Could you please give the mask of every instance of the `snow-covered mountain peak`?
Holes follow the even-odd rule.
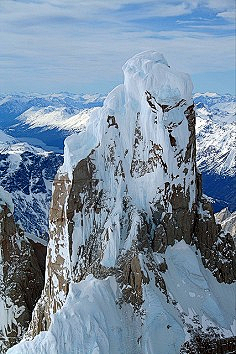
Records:
[[[132,97],[136,98],[137,102],[141,102],[140,98],[144,96],[144,92],[148,92],[156,98],[160,104],[174,105],[181,99],[188,101],[192,99],[192,89],[193,89],[190,77],[186,74],[180,73],[169,67],[167,62],[163,55],[154,51],[147,51],[136,55],[127,61],[123,67],[124,75],[124,83],[126,92]]]
[[[55,107],[49,106],[41,108],[37,107],[32,107],[21,114],[18,118],[18,120],[25,124],[27,124],[31,129],[35,128],[52,129],[57,128],[55,129],[61,130],[76,131],[83,130],[87,122],[88,118],[88,114],[89,110],[93,110],[93,108],[89,109],[81,110],[68,107]]]
[[[216,93],[195,93],[193,97],[195,103],[198,108],[205,107],[211,110],[212,106],[217,105],[217,104],[220,105],[221,103],[226,104],[233,102],[236,102],[236,98],[233,96],[229,94],[226,94],[220,95]]]
[[[166,154],[165,159],[168,159],[168,152],[162,151],[166,141],[172,140],[173,146],[186,146],[188,141],[188,135],[180,133],[182,129],[177,128],[182,124],[185,125],[186,130],[188,124],[186,120],[183,121],[183,113],[192,103],[192,85],[190,77],[187,74],[179,73],[170,68],[162,55],[153,51],[147,51],[139,54],[128,60],[123,67],[124,73],[124,84],[117,87],[108,95],[104,102],[104,106],[89,112],[89,118],[85,133],[69,137],[65,140],[65,164],[61,171],[71,171],[71,166],[75,166],[78,161],[86,156],[107,136],[107,144],[114,134],[120,150],[119,154],[123,154],[127,151],[125,159],[131,164],[133,151],[135,142],[133,137],[140,134],[138,146],[136,146],[140,160],[147,160],[151,150],[159,149],[162,154]],[[158,141],[159,147],[155,147],[155,141]],[[176,137],[172,136],[172,131],[175,131]],[[75,145],[77,153],[74,153]],[[68,170],[65,165],[69,166]]]
[[[170,68],[159,53],[144,52],[130,59],[124,66],[124,84],[117,87],[107,96],[103,106],[90,111],[85,130],[66,139],[64,162],[55,179],[50,216],[50,236],[47,255],[47,267],[44,291],[35,309],[28,333],[29,339],[46,330],[32,341],[23,342],[8,353],[35,354],[40,350],[42,354],[65,353],[129,353],[148,354],[185,353],[194,348],[203,353],[204,345],[199,346],[199,338],[208,341],[217,349],[224,337],[232,337],[233,281],[235,277],[233,262],[234,243],[230,235],[225,235],[215,223],[211,206],[202,194],[201,177],[196,168],[195,112],[191,96],[192,84],[188,75],[176,72]],[[71,320],[67,305],[72,311],[75,320]],[[231,341],[226,338],[226,344],[230,345]]]
[[[217,93],[213,92],[209,92],[201,93],[198,92],[194,94],[194,98],[196,98],[200,96],[203,96],[213,98],[218,98],[221,96]]]

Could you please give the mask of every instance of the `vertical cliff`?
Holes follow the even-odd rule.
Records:
[[[43,330],[50,330],[32,341],[22,343],[10,353],[34,353],[38,347],[41,353],[100,353],[178,353],[184,342],[192,343],[197,334],[202,338],[205,334],[214,342],[215,338],[232,337],[234,292],[232,283],[235,277],[233,262],[234,245],[231,236],[223,233],[215,222],[210,204],[202,196],[201,177],[196,169],[195,114],[192,99],[192,84],[189,76],[171,69],[162,54],[151,51],[135,55],[124,66],[124,84],[117,87],[108,95],[102,108],[93,109],[85,132],[67,138],[65,144],[65,161],[55,180],[50,220],[50,237],[47,260],[46,282],[43,294],[35,309],[28,335],[28,340]],[[70,337],[66,344],[66,334]]]
[[[13,215],[13,205],[11,199],[10,194],[6,192],[0,186],[0,352],[4,354],[7,349],[21,340],[30,322],[33,309],[41,294],[43,287],[43,274],[31,243],[24,237],[24,232],[15,223]]]

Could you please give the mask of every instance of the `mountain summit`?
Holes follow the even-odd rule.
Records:
[[[235,278],[233,263],[233,240],[229,234],[225,234],[215,222],[211,206],[202,196],[201,177],[196,168],[195,114],[192,98],[192,84],[189,76],[171,69],[162,54],[152,51],[139,53],[124,64],[124,84],[115,88],[106,98],[103,107],[92,110],[85,131],[68,137],[65,142],[64,163],[55,179],[50,218],[50,236],[47,258],[46,282],[42,296],[36,306],[26,340],[9,350],[9,354],[34,354],[109,353],[113,354],[128,353],[144,354],[193,353],[210,348],[215,352],[222,346],[232,348],[234,292],[232,283]]]

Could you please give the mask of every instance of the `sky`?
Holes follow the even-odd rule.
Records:
[[[0,0],[0,93],[31,92],[50,93],[55,92],[94,93],[107,93],[114,87],[123,82],[122,65],[135,54],[147,50],[155,50],[163,54],[170,65],[177,70],[189,73],[194,83],[194,92],[214,92],[235,94],[235,0],[151,0],[147,1],[141,0]]]

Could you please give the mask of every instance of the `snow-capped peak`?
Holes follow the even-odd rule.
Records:
[[[124,76],[124,83],[127,94],[139,100],[140,96],[142,96],[144,91],[150,91],[159,103],[164,104],[173,105],[181,99],[188,101],[192,99],[192,90],[193,88],[190,77],[186,74],[180,73],[169,67],[167,62],[163,55],[154,51],[146,51],[136,55],[127,61],[123,66]]]
[[[195,115],[192,99],[192,84],[188,75],[174,71],[159,53],[151,51],[141,53],[128,60],[124,67],[124,84],[117,87],[107,96],[103,106],[90,112],[85,131],[66,139],[64,164],[57,175],[54,185],[50,222],[50,237],[47,255],[47,268],[45,286],[42,296],[35,309],[28,334],[32,338],[43,329],[49,332],[43,332],[32,341],[24,342],[8,353],[35,354],[40,350],[42,354],[50,354],[54,352],[69,354],[73,352],[93,354],[98,353],[179,353],[184,342],[191,340],[198,345],[196,338],[220,338],[232,336],[233,281],[235,277],[233,266],[233,243],[228,235],[219,234],[209,202],[202,196],[201,179],[196,169]]]
[[[40,108],[36,107],[32,107],[20,115],[17,119],[26,124],[31,128],[46,128],[51,129],[55,128],[59,130],[66,130],[73,131],[77,130],[78,131],[84,129],[88,119],[88,115],[89,109],[83,110],[76,109],[72,109],[65,107],[57,107],[47,106],[49,107]]]
[[[217,93],[213,92],[207,92],[203,93],[195,93],[193,97],[194,98],[198,98],[196,97],[202,96],[214,98],[218,98],[221,96]]]

